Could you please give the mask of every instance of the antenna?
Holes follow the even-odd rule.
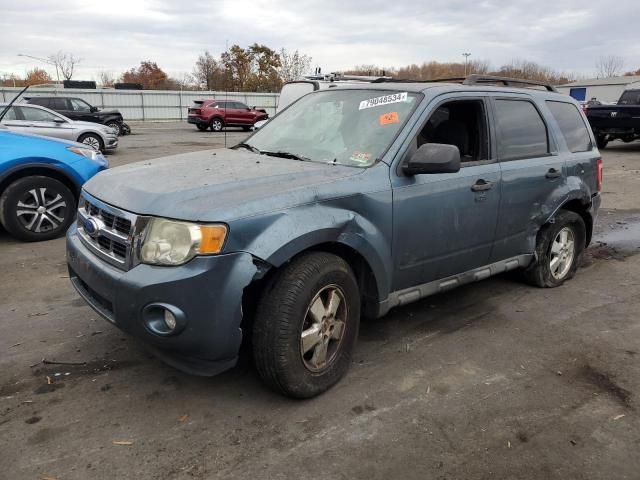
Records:
[[[228,107],[228,81],[229,71],[228,67],[226,68],[225,83],[225,100],[224,121],[223,119],[224,125],[224,148],[227,148],[227,134],[226,119],[226,115]],[[228,43],[228,39],[225,39],[225,51],[229,56]]]

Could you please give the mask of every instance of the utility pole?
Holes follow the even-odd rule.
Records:
[[[464,71],[464,75],[465,77],[467,76],[468,66],[468,57],[471,56],[471,53],[466,52],[461,54],[465,57]]]
[[[20,57],[25,57],[37,60],[46,63],[50,65],[54,65],[56,69],[56,89],[60,88],[59,87],[60,81],[59,75],[58,64],[57,62],[53,62],[49,60],[38,57],[33,56],[20,53],[16,55]]]

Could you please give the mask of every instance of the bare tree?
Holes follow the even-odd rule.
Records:
[[[291,53],[283,48],[280,51],[280,66],[278,70],[279,75],[283,82],[291,81],[299,79],[303,75],[308,72],[310,67],[312,58],[311,57],[301,53],[297,50]]]
[[[115,76],[112,72],[108,71],[101,71],[98,76],[99,80],[99,84],[103,87],[112,87],[114,84],[116,80]]]
[[[71,80],[72,79],[75,68],[81,60],[70,53],[66,53],[59,51],[54,55],[49,56],[49,60],[56,65],[63,77],[67,80]]]
[[[601,56],[596,64],[598,78],[608,78],[622,75],[624,64],[624,60],[622,57],[614,55]]]
[[[220,88],[224,85],[224,69],[220,63],[206,50],[202,55],[199,56],[194,67],[192,76],[199,85],[209,91]]]

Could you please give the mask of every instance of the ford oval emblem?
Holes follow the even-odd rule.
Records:
[[[91,237],[95,237],[99,234],[100,228],[100,226],[96,219],[89,217],[84,220],[83,224],[83,228],[86,233]]]

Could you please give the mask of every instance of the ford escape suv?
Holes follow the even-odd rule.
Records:
[[[103,172],[84,185],[76,222],[67,233],[67,254],[70,279],[81,296],[108,321],[145,342],[166,362],[192,374],[214,375],[235,365],[243,339],[251,347],[258,372],[269,387],[298,399],[314,396],[333,386],[349,369],[361,317],[381,317],[392,308],[502,272],[519,269],[527,281],[539,287],[557,287],[575,274],[582,252],[589,243],[600,200],[603,164],[579,104],[548,86],[497,77],[470,76],[461,83],[448,82],[417,83],[389,82],[344,86],[309,93],[286,108],[244,142],[230,149],[196,152],[133,164]]]

